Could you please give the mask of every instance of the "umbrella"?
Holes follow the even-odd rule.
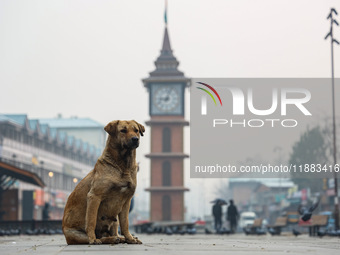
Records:
[[[227,205],[228,203],[223,199],[218,198],[210,202],[215,204],[220,203],[222,205]]]

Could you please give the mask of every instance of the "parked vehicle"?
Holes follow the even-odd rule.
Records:
[[[242,228],[246,228],[248,226],[253,224],[256,217],[256,214],[253,212],[242,212],[240,215],[239,226]]]

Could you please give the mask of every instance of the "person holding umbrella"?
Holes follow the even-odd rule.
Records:
[[[223,205],[227,205],[227,203],[225,200],[221,199],[216,199],[210,203],[214,203],[213,207],[212,208],[212,213],[214,218],[215,230],[218,233],[222,226],[222,207]]]

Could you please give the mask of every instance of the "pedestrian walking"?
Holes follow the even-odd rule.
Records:
[[[229,204],[227,211],[227,216],[226,218],[230,225],[230,229],[231,233],[235,233],[237,228],[237,223],[239,215],[237,208],[234,204],[234,201],[232,199],[228,202],[230,202],[230,206]]]
[[[50,211],[49,207],[49,203],[45,203],[42,213],[42,216],[43,220],[48,220],[50,219],[49,212]]]

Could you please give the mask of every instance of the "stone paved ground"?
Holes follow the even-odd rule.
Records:
[[[0,255],[15,254],[61,254],[65,255],[78,254],[90,254],[94,255],[111,254],[150,254],[154,255],[169,254],[176,254],[180,255],[185,254],[202,254],[206,255],[217,254],[231,254],[235,255],[250,254],[323,254],[328,255],[335,254],[340,255],[340,238],[333,238],[329,237],[319,238],[313,238],[303,235],[296,238],[293,236],[246,236],[242,234],[238,234],[231,236],[201,235],[198,234],[193,236],[184,236],[174,235],[170,236],[162,235],[139,235],[139,238],[143,241],[143,245],[130,245],[126,244],[110,245],[78,245],[68,246],[65,242],[64,237],[60,235],[50,236],[18,236],[0,237]]]

